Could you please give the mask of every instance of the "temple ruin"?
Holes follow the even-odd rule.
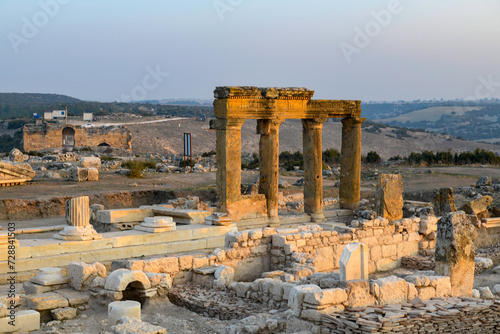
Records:
[[[304,187],[304,210],[315,222],[324,220],[323,210],[322,167],[322,133],[323,123],[329,118],[342,118],[342,131],[340,201],[341,208],[353,209],[359,206],[360,197],[361,161],[361,124],[365,119],[361,117],[360,101],[346,100],[311,100],[314,91],[304,88],[261,88],[247,86],[243,87],[217,87],[214,92],[214,111],[217,119],[215,127],[217,131],[217,190],[221,210],[228,213],[232,220],[237,221],[267,218],[270,226],[278,225],[279,137],[279,126],[285,119],[301,119],[303,126],[303,149],[305,174]],[[241,127],[247,119],[257,119],[257,134],[261,135],[259,148],[260,160],[260,172],[259,195],[242,195],[240,190],[241,178]]]
[[[470,193],[469,201],[457,211],[451,187],[435,190],[434,203],[404,200],[402,174],[376,174],[376,190],[360,204],[361,124],[359,101],[311,101],[313,92],[304,88],[219,87],[215,91],[218,172],[217,177],[218,205],[202,203],[198,197],[177,198],[133,208],[112,209],[102,200],[80,195],[66,201],[66,225],[50,238],[14,238],[10,232],[15,230],[15,222],[7,223],[7,231],[0,233],[0,283],[12,284],[8,251],[16,254],[16,282],[22,282],[24,293],[17,299],[0,295],[0,331],[8,326],[8,305],[15,304],[17,327],[9,329],[29,331],[50,328],[50,333],[59,330],[79,331],[92,323],[97,332],[128,333],[166,333],[166,312],[160,314],[158,302],[172,304],[221,321],[220,334],[310,333],[315,334],[366,333],[498,333],[500,329],[500,279],[491,274],[500,274],[500,215],[490,206],[499,187],[481,177],[474,188],[456,190]],[[304,211],[278,215],[278,178],[279,126],[287,118],[302,119],[305,167]],[[330,117],[343,117],[340,197],[339,206],[322,208],[321,132],[323,122]],[[241,196],[241,126],[246,119],[257,119],[257,132],[260,136],[260,178],[259,195]],[[81,162],[83,168],[100,168],[100,161],[89,157]],[[492,282],[476,278],[487,270]],[[79,327],[68,325],[77,321],[86,324]]]

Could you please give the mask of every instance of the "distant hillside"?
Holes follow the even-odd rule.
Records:
[[[400,127],[415,128],[433,132],[447,134],[468,140],[483,141],[495,143],[500,143],[500,102],[496,100],[491,101],[469,102],[405,103],[362,104],[362,115],[371,120]]]
[[[25,93],[0,93],[0,105],[11,105],[16,106],[23,105],[23,106],[35,104],[53,105],[56,104],[69,104],[74,103],[81,102],[81,100],[71,97],[65,95],[55,94],[47,94]]]
[[[44,111],[64,108],[64,105],[68,105],[68,115],[73,116],[81,115],[85,112],[92,112],[95,116],[106,115],[112,113],[133,113],[145,116],[158,115],[165,115],[191,117],[201,116],[202,115],[209,116],[213,115],[213,107],[200,104],[194,105],[180,105],[176,104],[168,105],[158,104],[159,101],[149,101],[150,103],[123,103],[113,102],[109,103],[84,101],[64,95],[48,94],[14,93],[0,93],[0,119],[7,119],[23,117],[31,117],[33,113],[43,113]]]
[[[366,121],[362,127],[362,154],[366,155],[369,151],[375,151],[385,160],[398,155],[405,157],[411,152],[436,151],[449,151],[456,152],[473,151],[477,148],[500,153],[500,145],[481,144],[463,140],[459,140],[450,136],[437,134],[410,129],[398,128]],[[192,150],[194,154],[201,154],[216,149],[216,132],[209,129],[209,122],[202,122],[192,119],[187,119],[168,122],[144,125],[140,124],[133,124],[127,125],[132,133],[133,138],[132,151],[139,153],[155,153],[163,155],[174,154],[183,154],[183,133],[188,132],[192,134]],[[280,125],[280,151],[302,151],[302,123],[298,120],[287,120]],[[260,136],[256,134],[256,120],[247,120],[242,127],[242,154],[246,155],[259,152],[259,144]],[[342,126],[340,122],[329,121],[324,123],[323,132],[323,150],[330,148],[341,149],[341,140]]]

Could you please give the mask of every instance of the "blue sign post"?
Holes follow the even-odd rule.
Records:
[[[186,170],[186,157],[190,158],[189,159],[190,166],[192,172],[192,162],[191,143],[191,133],[184,133],[184,155],[183,159],[184,163],[184,173]]]

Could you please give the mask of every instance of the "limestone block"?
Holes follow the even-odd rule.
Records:
[[[418,287],[416,288],[418,292],[418,297],[422,300],[428,300],[432,298],[436,297],[436,289],[433,287],[429,287]]]
[[[72,319],[76,317],[77,313],[75,308],[70,307],[66,307],[64,308],[60,308],[51,310],[51,313],[54,319],[60,321]]]
[[[389,276],[389,277],[377,279],[375,282],[379,288],[379,292],[378,297],[379,305],[396,304],[403,303],[407,301],[408,288],[407,282],[404,280],[395,276]]]
[[[293,287],[290,291],[288,301],[288,307],[293,311],[296,316],[300,317],[302,309],[302,305],[304,300],[305,294],[311,292],[318,292],[322,289],[316,285],[308,284],[306,285],[301,285]]]
[[[233,280],[234,278],[234,268],[222,265],[218,267],[214,274],[215,279],[224,279]]]
[[[77,290],[81,290],[87,285],[91,282],[92,278],[99,276],[100,277],[106,277],[106,267],[102,264],[98,262],[95,262],[91,264],[87,264],[83,262],[71,262],[68,267],[68,275],[70,279],[70,286]]]
[[[108,305],[108,326],[112,326],[116,324],[119,319],[123,317],[132,317],[141,320],[141,305],[138,301],[133,301],[127,300],[129,301],[117,301],[113,302]]]
[[[139,282],[142,286],[143,289],[150,289],[151,285],[146,275],[141,271],[132,271],[125,269],[119,269],[112,272],[108,277],[105,284],[105,289],[112,291],[124,291],[128,285],[133,282]]]
[[[172,279],[170,275],[169,274],[159,273],[147,273],[146,275],[151,283],[151,287],[156,288],[160,287],[163,288],[170,289],[172,286]]]
[[[464,211],[464,212],[468,214],[472,214],[476,215],[479,219],[485,218],[489,218],[490,216],[489,212],[488,211],[488,207],[492,204],[493,200],[492,196],[487,195],[479,198],[466,203],[460,209]]]
[[[344,247],[341,258],[339,263],[340,269],[340,277],[341,281],[345,281],[361,279],[366,280],[368,279],[368,250],[366,246],[360,243],[350,243]]]
[[[478,289],[480,293],[480,297],[483,299],[495,299],[495,297],[491,291],[489,287],[479,287]]]
[[[32,310],[16,310],[16,319],[13,327],[9,322],[12,320],[8,317],[0,318],[0,329],[4,330],[8,329],[9,332],[26,332],[35,331],[40,329],[40,313],[36,311]]]
[[[123,317],[118,320],[116,325],[112,326],[111,329],[114,334],[128,334],[132,333],[149,334],[167,334],[167,332],[164,328],[147,323],[131,317]]]
[[[304,297],[304,302],[314,305],[330,305],[341,304],[347,301],[347,294],[344,289],[336,288],[331,289],[326,289],[318,291],[307,292]]]
[[[192,269],[193,265],[193,256],[191,255],[186,255],[182,256],[179,256],[178,260],[179,262],[179,270],[188,270]]]
[[[492,292],[494,294],[497,296],[500,296],[500,284],[495,284],[497,285],[494,285]]]
[[[329,247],[325,247],[317,248],[314,255],[316,271],[320,272],[333,270],[334,268],[334,254],[333,249],[330,245]]]
[[[403,183],[401,174],[381,174],[379,177],[375,197],[375,210],[378,216],[386,218],[390,221],[401,219],[403,216]]]
[[[228,214],[232,221],[238,221],[246,219],[267,218],[267,209],[266,198],[264,194],[258,194],[254,195],[249,195],[241,196],[240,200],[225,204]]]
[[[85,168],[88,167],[97,168],[97,169],[101,167],[101,159],[98,157],[83,157],[80,159],[81,165],[81,167]]]
[[[376,303],[376,299],[370,292],[370,285],[368,281],[364,280],[353,280],[346,282],[346,289],[348,297],[347,300],[347,305],[350,307],[360,307],[369,305],[373,305]]]
[[[175,257],[161,257],[159,258],[155,258],[143,261],[143,266],[139,269],[145,272],[166,273],[172,274],[179,271],[179,260]],[[134,268],[129,268],[132,269]]]
[[[476,183],[476,186],[474,187],[479,188],[485,186],[491,185],[492,183],[492,179],[490,177],[486,176],[481,176]]]
[[[466,296],[471,296],[474,279],[475,258],[474,239],[475,228],[467,215],[463,212],[453,212],[446,215],[439,220],[436,244],[435,259],[436,264],[434,272],[441,276],[450,276],[453,297]]]
[[[434,194],[434,200],[433,202],[434,206],[434,210],[437,216],[442,216],[448,213],[457,211],[456,207],[454,203],[453,188],[442,188],[435,191]]]
[[[428,276],[424,275],[414,274],[416,275],[409,275],[404,278],[407,282],[411,283],[418,287],[423,287],[430,286],[431,284],[431,280]]]
[[[452,296],[451,283],[450,277],[438,276],[432,276],[430,277],[431,281],[431,286],[435,287],[436,291],[436,297],[445,297]]]
[[[41,268],[37,274],[29,280],[33,283],[45,286],[58,285],[68,283],[70,279],[67,277],[63,276],[61,268]]]
[[[487,258],[480,257],[476,257],[475,259],[475,263],[479,263],[482,268],[484,269],[488,269],[492,267],[493,266],[493,262],[491,259]]]
[[[213,214],[205,218],[205,224],[209,225],[228,226],[232,224],[232,220],[231,219],[228,215],[229,214],[225,213],[214,212]]]
[[[152,233],[159,233],[172,231],[176,231],[176,224],[171,217],[161,216],[157,216],[155,217],[145,217],[143,222],[139,226],[135,226],[135,230]]]
[[[87,181],[98,181],[99,179],[99,170],[96,168],[87,168]]]
[[[88,181],[89,171],[87,168],[81,168],[76,166],[72,166],[69,170],[69,180],[72,181],[79,182],[83,182]]]
[[[32,309],[39,311],[48,310],[65,307],[69,306],[68,300],[59,294],[51,292],[47,292],[49,293],[44,293],[36,295],[30,295],[26,296],[27,302],[27,306]]]
[[[39,294],[41,293],[53,291],[67,287],[67,284],[52,285],[48,285],[46,286],[34,283],[27,281],[28,282],[23,282],[23,287],[25,294],[29,295],[32,294]]]
[[[187,209],[178,209],[166,207],[158,205],[159,206],[141,206],[140,209],[152,209],[155,215],[167,216],[171,217],[175,220],[177,224],[187,225],[194,224],[204,224],[205,218],[211,215],[212,213],[208,211],[193,210]]]
[[[152,209],[115,209],[113,210],[101,210],[97,211],[96,218],[98,222],[105,224],[113,224],[131,222],[142,222],[147,217],[153,217],[154,215]]]

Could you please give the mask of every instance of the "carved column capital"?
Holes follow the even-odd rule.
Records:
[[[359,127],[366,119],[367,118],[351,117],[346,117],[348,118],[343,118],[341,121],[343,126],[352,127]]]
[[[327,118],[315,118],[313,119],[302,119],[302,123],[304,131],[305,130],[322,130],[324,122],[325,122]]]

